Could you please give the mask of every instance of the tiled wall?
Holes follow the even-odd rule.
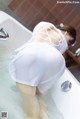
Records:
[[[80,4],[57,4],[57,1],[55,0],[43,0],[45,1],[41,0],[12,0],[11,4],[9,4],[8,8],[17,16],[26,24],[31,28],[33,29],[35,25],[39,22],[44,20],[47,21],[54,23],[56,25],[63,22],[65,24],[73,25],[76,29],[78,33],[77,37],[78,43],[76,47],[76,48],[79,47],[80,43],[80,38],[79,40],[80,36]]]

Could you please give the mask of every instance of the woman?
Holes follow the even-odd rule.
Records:
[[[43,98],[42,97],[43,94],[52,87],[56,80],[58,80],[62,75],[65,70],[65,61],[63,56],[61,55],[68,49],[68,45],[72,45],[75,41],[76,35],[76,31],[73,27],[69,26],[65,26],[65,25],[56,27],[52,24],[48,22],[40,22],[34,29],[33,31],[32,38],[31,42],[28,43],[19,49],[18,53],[14,59],[12,61],[10,65],[10,72],[12,79],[16,81],[16,84],[19,89],[22,96],[23,100],[24,109],[26,114],[26,119],[48,119],[47,108]]]

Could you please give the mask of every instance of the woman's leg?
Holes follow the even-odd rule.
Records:
[[[40,119],[50,119],[48,117],[48,113],[47,106],[42,95],[37,88],[37,95],[40,107]]]
[[[40,119],[40,111],[39,102],[36,95],[36,87],[33,87],[18,83],[17,82],[17,86],[19,89],[23,99],[23,104],[26,115],[26,119]]]

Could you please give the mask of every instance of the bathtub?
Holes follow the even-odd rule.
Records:
[[[53,87],[52,90],[52,97],[57,106],[60,111],[61,112],[62,112],[64,119],[80,119],[80,85],[76,78],[72,75],[70,71],[66,68],[66,69],[63,75],[56,83]],[[71,82],[72,86],[71,86],[70,90],[66,91],[62,90],[61,85],[66,81],[67,81]]]
[[[22,109],[22,100],[19,94],[19,92],[14,81],[11,80],[9,74],[8,70],[8,66],[10,61],[14,55],[14,50],[27,42],[31,38],[32,32],[25,27],[20,23],[13,18],[7,14],[1,11],[0,12],[0,28],[3,28],[9,36],[4,39],[2,37],[0,40],[0,90],[0,111],[7,111],[8,113],[8,119],[24,119],[25,115],[24,111]],[[65,72],[64,73],[61,78],[57,81],[56,82],[50,90],[45,94],[44,95],[45,100],[48,106],[49,118],[50,119],[80,119],[80,85],[76,78],[72,75],[70,71],[66,68]],[[69,90],[66,90],[62,87],[64,87],[65,81],[68,81],[71,85],[65,88],[68,89],[69,87]]]

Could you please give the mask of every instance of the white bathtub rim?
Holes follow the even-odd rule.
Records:
[[[16,23],[25,30],[32,34],[33,33],[19,22],[12,17],[8,14],[2,11],[0,11],[0,15],[1,19],[0,20],[0,24],[1,24],[7,20],[9,20],[9,19]]]

